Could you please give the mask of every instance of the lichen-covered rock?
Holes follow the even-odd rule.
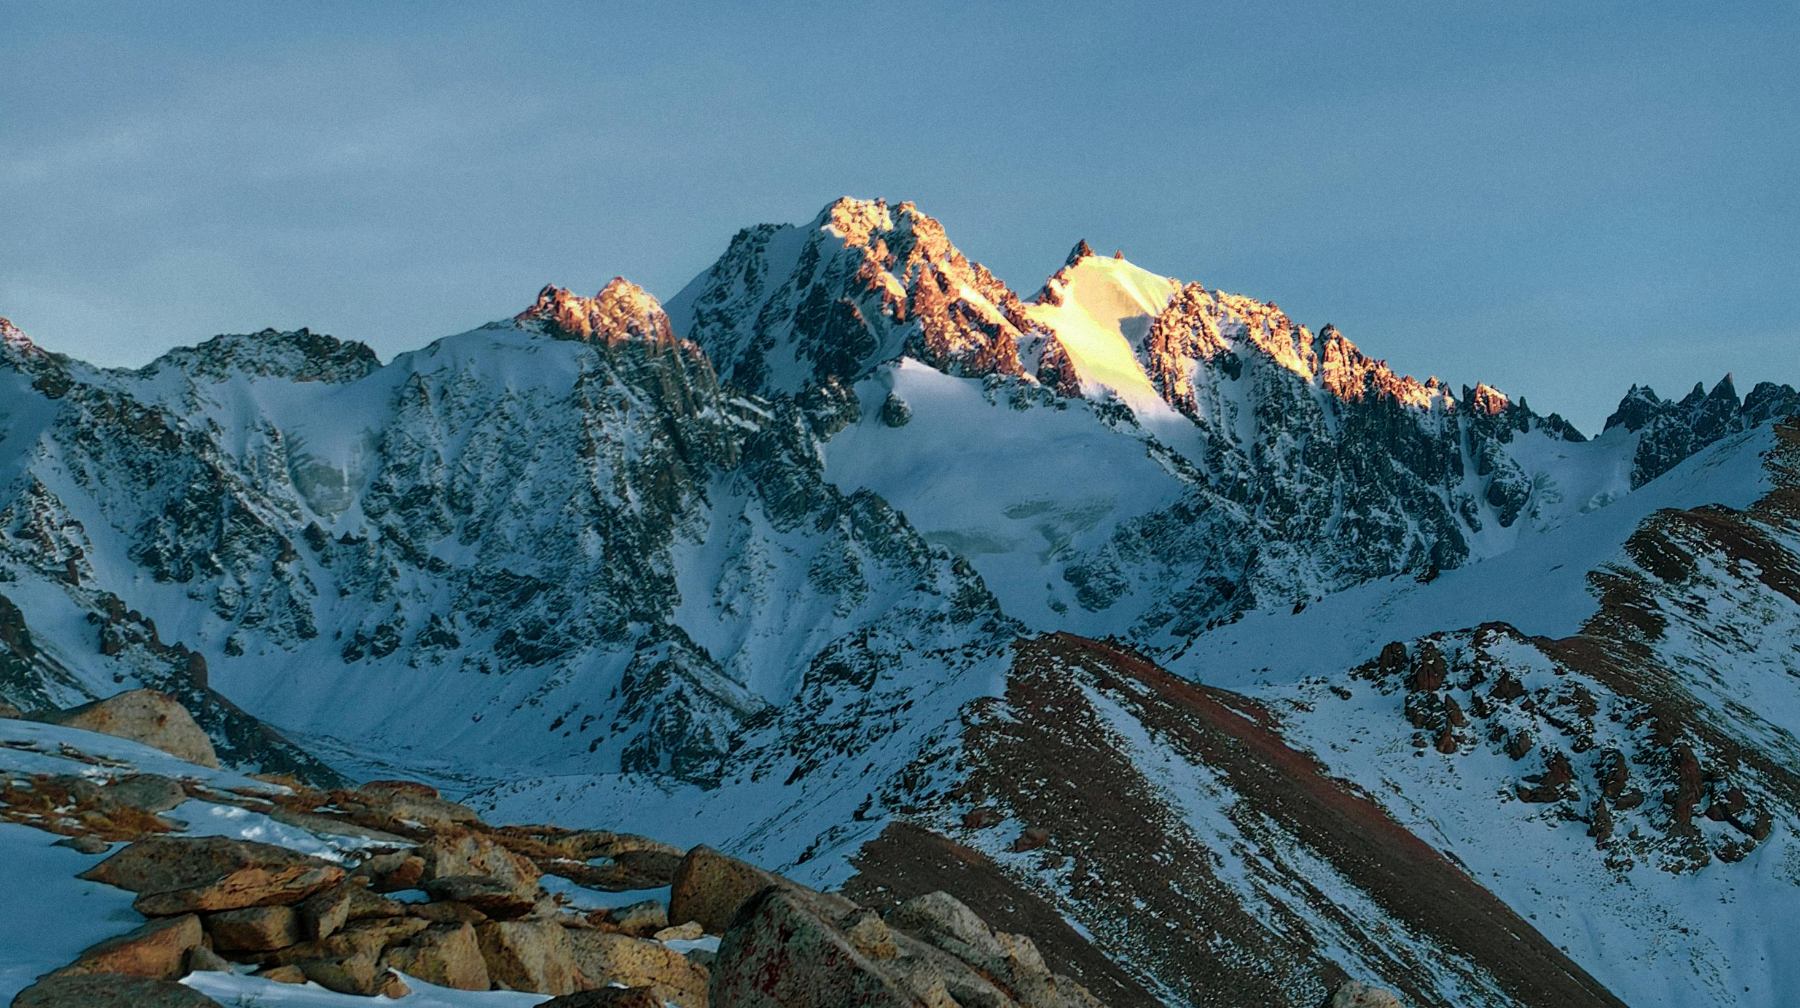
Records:
[[[114,974],[54,975],[44,978],[19,993],[11,1003],[13,1008],[221,1008],[218,1002],[194,989],[175,982]]]
[[[575,963],[569,931],[553,921],[491,921],[475,927],[478,944],[491,981],[514,990],[548,994],[567,994],[587,985]]]
[[[741,907],[763,890],[772,886],[801,888],[791,881],[702,845],[691,849],[679,866],[672,881],[668,916],[671,920],[698,922],[707,934],[721,934]],[[812,897],[829,901],[839,912],[851,909],[851,904],[839,897],[807,891]]]
[[[629,988],[649,988],[660,997],[682,1008],[706,1008],[709,973],[706,968],[695,964],[658,941],[599,931],[582,930],[569,932],[576,962],[589,985],[619,984]]]
[[[771,886],[744,907],[723,938],[712,971],[710,994],[712,1008],[835,1008],[842,1005],[863,1008],[958,1008],[940,976],[928,969],[911,969],[899,960],[879,960],[859,952],[844,933],[809,907],[801,895]]]
[[[127,933],[103,941],[83,951],[73,963],[56,971],[56,975],[111,974],[160,979],[176,979],[184,974],[188,953],[201,945],[203,935],[200,919],[192,914],[179,917],[151,921]]]
[[[44,718],[51,723],[127,738],[162,750],[187,761],[217,769],[220,764],[211,741],[186,708],[167,695],[150,689],[135,689],[70,709],[53,712]]]
[[[82,878],[124,888],[142,894],[134,906],[145,915],[158,916],[298,902],[344,878],[344,870],[326,861],[273,845],[215,837],[179,837],[149,836],[134,842],[81,874]]]
[[[231,952],[272,951],[291,946],[303,940],[303,927],[294,909],[288,906],[274,905],[252,907],[209,914],[203,919],[214,949]]]
[[[466,990],[488,990],[491,981],[474,928],[466,923],[433,925],[404,942],[388,946],[382,957],[382,965],[435,985]]]
[[[478,910],[489,918],[500,920],[522,917],[532,911],[538,902],[535,898],[522,895],[506,882],[492,876],[478,875],[441,876],[425,883],[424,888],[434,901],[447,901],[465,904]]]

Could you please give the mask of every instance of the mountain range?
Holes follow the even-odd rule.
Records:
[[[1485,385],[1400,375],[1331,326],[1310,331],[1272,304],[1160,276],[1080,243],[1038,292],[1013,292],[912,204],[840,199],[807,224],[749,227],[666,305],[622,278],[590,297],[547,286],[524,311],[383,362],[367,346],[304,330],[218,336],[134,370],[102,369],[46,351],[0,319],[0,699],[32,712],[153,686],[190,709],[227,765],[329,784],[402,774],[433,782],[497,820],[604,823],[688,845],[704,843],[876,907],[949,886],[994,926],[1036,935],[1047,961],[1110,1005],[1316,1005],[1347,977],[1378,979],[1410,1005],[1777,1005],[1800,996],[1782,935],[1800,897],[1800,392],[1765,382],[1741,397],[1729,377],[1673,400],[1634,385],[1594,437]]]

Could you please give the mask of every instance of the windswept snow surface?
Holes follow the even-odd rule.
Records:
[[[136,894],[104,884],[74,878],[104,856],[85,855],[68,848],[53,846],[56,835],[17,824],[0,822],[0,864],[5,865],[6,907],[0,914],[0,1003],[7,1003],[40,975],[69,963],[84,949],[104,939],[139,926],[145,919],[131,908]]]

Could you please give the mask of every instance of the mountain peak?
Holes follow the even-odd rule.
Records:
[[[37,355],[42,354],[41,350],[9,319],[0,316],[0,346],[16,349],[21,352]]]
[[[1073,247],[1065,261],[1065,266],[1072,266],[1084,259],[1095,255],[1093,249],[1083,238]]]
[[[863,200],[847,196],[839,198],[826,206],[814,220],[815,228],[830,230],[844,239],[847,245],[867,245],[873,232],[892,230],[896,225],[885,199]],[[922,216],[911,203],[901,204],[904,209],[912,211],[912,215]]]
[[[298,381],[342,382],[362,378],[380,367],[379,358],[371,347],[354,340],[345,340],[304,328],[284,332],[271,327],[251,334],[221,334],[194,346],[174,348],[147,365],[144,373],[156,373],[169,366],[197,376],[221,379],[234,374],[286,378]]]
[[[543,287],[532,306],[514,318],[518,323],[534,323],[560,337],[581,340],[601,338],[611,345],[633,337],[656,342],[672,342],[674,338],[668,317],[655,297],[639,286],[621,277],[614,277],[594,297],[584,297],[552,284]]]

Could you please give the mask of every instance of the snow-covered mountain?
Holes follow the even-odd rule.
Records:
[[[844,199],[807,225],[751,227],[667,306],[621,278],[590,298],[548,286],[524,312],[381,363],[367,347],[300,330],[217,337],[133,371],[104,370],[46,352],[0,320],[0,698],[31,711],[149,684],[181,696],[232,764],[315,777],[422,775],[503,817],[603,821],[683,843],[709,842],[875,904],[954,869],[990,920],[1027,914],[1067,970],[1110,1004],[1313,1004],[1345,976],[1377,975],[1415,1004],[1773,1004],[1800,989],[1773,961],[1774,921],[1800,908],[1791,834],[1800,816],[1800,574],[1793,388],[1761,384],[1741,402],[1729,380],[1673,403],[1635,386],[1595,439],[1494,389],[1403,377],[1328,326],[1314,333],[1269,304],[1161,276],[1079,245],[1041,290],[1023,298],[952,245],[941,226],[911,205]]]

